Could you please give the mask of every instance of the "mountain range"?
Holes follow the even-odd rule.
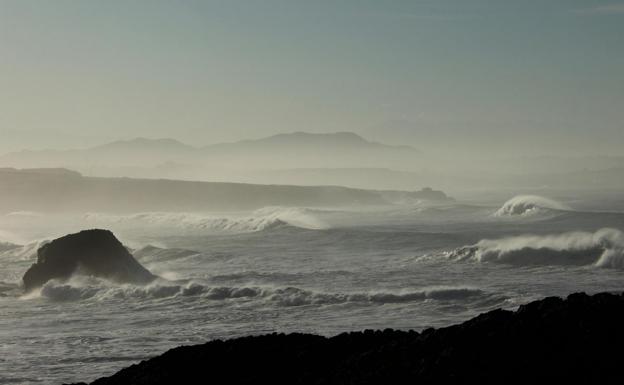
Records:
[[[367,159],[374,160],[373,164],[395,164],[414,159],[418,154],[417,150],[408,146],[392,146],[369,141],[354,133],[344,132],[317,134],[301,132],[295,132],[256,139],[198,147],[185,144],[174,139],[157,139],[137,138],[130,140],[117,141],[85,149],[65,150],[43,150],[35,151],[25,150],[6,154],[0,157],[0,165],[8,167],[65,167],[85,172],[102,167],[154,167],[173,163],[208,167],[247,168],[251,165],[267,168],[281,167],[285,164],[294,165],[298,167],[347,167],[359,165]]]
[[[352,132],[318,133],[293,132],[256,139],[200,146],[186,144],[171,138],[154,139],[142,138],[115,141],[82,149],[64,150],[26,150],[0,155],[0,167],[29,168],[68,168],[87,176],[108,177],[154,178],[206,181],[272,184],[314,185],[337,185],[356,188],[414,190],[430,185],[453,192],[489,189],[500,189],[520,191],[548,188],[561,189],[617,189],[624,186],[624,157],[588,156],[562,158],[554,156],[489,159],[486,153],[480,158],[469,161],[418,150],[412,147],[391,145],[370,141]]]

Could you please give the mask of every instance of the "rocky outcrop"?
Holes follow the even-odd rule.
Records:
[[[110,231],[95,229],[83,231],[56,239],[42,246],[37,252],[37,262],[30,267],[23,276],[24,287],[26,291],[42,286],[48,281],[54,279],[65,280],[78,273],[107,279],[122,283],[145,284],[157,278],[135,260],[129,252]]]
[[[95,385],[200,383],[257,384],[415,384],[523,384],[540,383],[563,384],[577,383],[606,384],[624,382],[619,351],[624,342],[624,299],[622,295],[607,294],[587,295],[579,292],[564,299],[551,297],[522,306],[516,311],[496,310],[481,315],[459,325],[438,329],[428,329],[422,332],[389,330],[346,333],[331,338],[302,334],[277,334],[242,338],[225,341],[216,340],[202,345],[178,347],[159,356],[124,369],[113,376],[96,380]]]

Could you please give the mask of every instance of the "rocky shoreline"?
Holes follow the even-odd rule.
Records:
[[[624,341],[624,295],[605,293],[591,295],[576,293],[565,298],[550,297],[521,306],[515,311],[498,309],[478,316],[461,324],[439,329],[428,329],[421,332],[389,330],[344,333],[330,338],[307,334],[276,334],[212,341],[199,345],[178,347],[161,355],[126,368],[111,376],[95,380],[92,385],[209,383],[214,384],[402,384],[413,383],[436,384],[496,383],[500,384],[555,383],[611,384],[624,382],[618,350]]]

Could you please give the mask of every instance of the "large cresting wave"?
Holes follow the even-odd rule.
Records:
[[[535,214],[556,211],[567,211],[572,209],[569,206],[548,198],[535,195],[520,195],[514,197],[503,204],[494,214],[495,216],[504,217],[530,216]]]
[[[445,254],[448,258],[456,260],[470,260],[478,262],[496,262],[517,265],[593,265],[599,267],[624,268],[624,232],[611,228],[605,228],[594,232],[570,232],[561,234],[541,236],[535,235],[516,236],[498,239],[484,239],[473,245],[459,248]]]

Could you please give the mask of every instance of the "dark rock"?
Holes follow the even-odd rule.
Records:
[[[178,347],[156,357],[124,369],[113,376],[96,380],[95,385],[200,383],[229,384],[443,384],[516,384],[549,383],[620,384],[624,382],[619,351],[624,342],[624,296],[604,293],[591,296],[581,293],[563,299],[551,297],[522,306],[518,311],[495,310],[481,315],[461,324],[441,329],[428,329],[424,332],[386,330],[345,333],[331,338],[302,334],[277,334],[241,338],[225,341],[217,340],[201,345]]]
[[[145,284],[157,278],[141,265],[135,259],[110,231],[95,229],[83,231],[59,238],[42,246],[37,252],[37,262],[30,267],[23,276],[24,289],[28,291],[41,286],[51,279],[67,279],[76,273],[95,276],[123,283]]]

